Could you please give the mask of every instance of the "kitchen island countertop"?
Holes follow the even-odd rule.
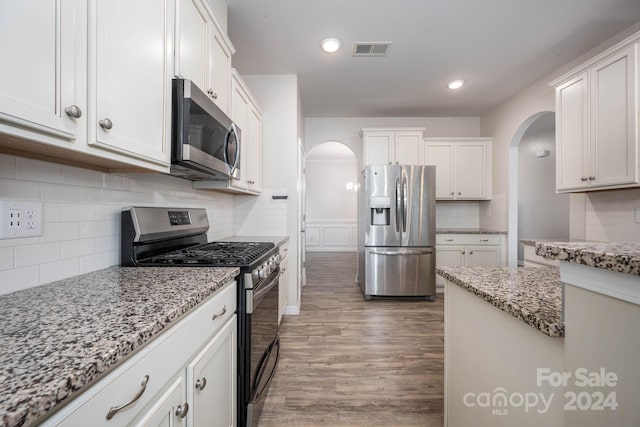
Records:
[[[640,275],[640,243],[602,242],[596,242],[583,241],[579,242],[538,242],[535,244],[536,254],[543,257],[587,266],[610,271],[635,275]]]
[[[112,267],[107,269],[0,296],[0,419],[0,425],[7,427],[32,425],[65,403],[153,339],[239,274],[238,268],[190,267],[175,268],[155,267]]]
[[[441,276],[464,289],[478,296],[499,309],[523,321],[549,337],[564,337],[564,327],[562,309],[562,286],[560,282],[559,269],[551,267],[545,268],[529,267],[519,268],[499,267],[495,268],[481,267],[439,267],[435,270]]]

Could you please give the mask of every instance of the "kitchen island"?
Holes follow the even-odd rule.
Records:
[[[235,289],[229,287],[238,273],[238,268],[186,267],[182,268],[112,267],[107,269],[0,296],[0,347],[0,418],[2,427],[27,426],[38,423],[94,385],[132,356],[147,349],[155,340],[201,306],[224,287],[235,305]],[[108,405],[97,421],[85,420],[86,425],[98,425],[105,420]],[[114,405],[120,400],[126,400],[129,390],[119,390],[122,394],[113,396]],[[150,379],[148,394],[162,386]],[[165,370],[171,370],[171,357],[165,357]],[[178,354],[184,349],[175,347],[174,352]],[[234,310],[230,310],[226,318],[231,318]]]
[[[474,425],[511,426],[562,426],[562,407],[557,397],[552,399],[557,390],[550,386],[537,384],[538,368],[560,371],[563,364],[563,347],[564,325],[562,317],[562,289],[557,268],[529,268],[441,267],[436,272],[446,279],[445,286],[445,425],[459,427]]]

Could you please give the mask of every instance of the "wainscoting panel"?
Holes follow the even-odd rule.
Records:
[[[333,252],[356,251],[357,239],[357,225],[355,220],[307,220],[306,225],[306,250],[312,252]]]

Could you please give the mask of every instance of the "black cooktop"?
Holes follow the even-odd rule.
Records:
[[[140,261],[146,264],[198,265],[217,266],[231,266],[236,267],[249,266],[264,255],[274,248],[274,243],[266,242],[210,242],[164,253]]]

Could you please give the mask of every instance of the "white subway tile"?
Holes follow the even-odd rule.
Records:
[[[80,238],[96,237],[103,236],[109,236],[112,232],[112,223],[109,221],[94,221],[92,222],[83,222],[79,223],[80,227]]]
[[[122,209],[121,207],[112,205],[96,205],[96,221],[107,221],[120,220],[120,217]]]
[[[40,264],[40,283],[44,284],[75,276],[77,276],[80,272],[80,258],[74,258],[48,263]]]
[[[16,168],[16,157],[4,154],[0,154],[0,178],[15,178]]]
[[[17,180],[0,178],[0,198],[7,200],[28,200],[39,201],[41,196],[41,184],[35,182],[21,181]]]
[[[43,243],[32,245],[15,247],[15,263],[16,267],[21,267],[35,265],[59,260],[61,256],[61,245],[58,241],[51,243]]]
[[[62,258],[64,259],[75,258],[95,253],[96,251],[96,238],[88,238],[86,239],[73,240],[62,242]]]
[[[96,209],[94,205],[85,205],[65,204],[62,208],[62,220],[65,222],[92,221],[96,219]]]
[[[55,242],[78,239],[80,236],[80,228],[78,222],[53,222],[47,223],[46,221],[43,225],[43,234],[40,238],[40,242]]]
[[[62,181],[64,184],[81,186],[88,187],[95,187],[97,184],[97,176],[98,172],[92,170],[68,166],[62,166]]]
[[[82,274],[99,270],[118,264],[119,262],[113,263],[113,255],[110,253],[100,253],[91,255],[80,257],[80,274]]]
[[[88,187],[78,187],[78,201],[82,203],[97,203],[102,202],[103,192],[104,190],[98,188]]]
[[[106,189],[121,190],[123,189],[123,177],[118,175],[111,174],[105,173],[99,173],[98,178],[99,183],[101,187]]]
[[[11,246],[6,248],[0,248],[0,270],[5,270],[14,268],[14,250]]]
[[[77,203],[79,200],[79,187],[75,186],[70,186],[54,184],[42,184],[42,201],[47,202],[66,203]]]
[[[16,157],[16,178],[22,180],[37,181],[47,183],[58,183],[62,182],[62,166],[58,164],[20,157]]]
[[[106,252],[110,252],[115,251],[119,249],[120,240],[120,236],[103,236],[95,238],[95,252],[97,253]],[[93,252],[87,252],[88,254]]]
[[[43,203],[43,222],[62,222],[62,205],[54,203]]]
[[[40,237],[30,237],[28,238],[2,239],[0,239],[0,248],[21,246],[30,245],[36,244],[40,242]]]
[[[0,271],[0,294],[5,294],[39,285],[40,284],[39,277],[39,266],[33,266],[31,267],[19,268],[10,270]]]

